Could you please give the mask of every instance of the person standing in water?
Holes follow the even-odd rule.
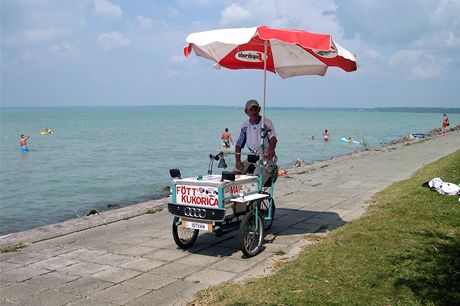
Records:
[[[327,129],[325,129],[325,130],[322,135],[323,135],[323,137],[324,141],[328,141],[329,139],[329,133]]]
[[[230,144],[234,144],[231,135],[228,130],[228,128],[225,128],[225,131],[223,132],[221,137],[223,146],[225,148],[230,148]]]
[[[27,144],[26,142],[28,138],[29,140],[29,136],[27,135],[21,134],[20,139],[19,137],[19,142],[22,154],[23,153],[25,153],[29,151],[28,146],[27,148]]]

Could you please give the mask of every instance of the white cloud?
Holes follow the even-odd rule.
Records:
[[[75,57],[79,57],[80,53],[79,49],[72,45],[66,41],[60,42],[62,43],[52,45],[51,47],[51,51],[58,55],[65,56]]]
[[[29,61],[33,60],[33,56],[31,52],[29,51],[24,51],[16,57],[20,61]]]
[[[126,47],[130,45],[131,43],[129,39],[127,38],[122,34],[118,32],[111,32],[109,33],[104,33],[99,35],[98,40],[100,47],[103,51],[107,51],[120,48]]]
[[[431,79],[437,77],[441,75],[441,68],[440,66],[433,63],[429,63],[431,64],[423,65],[415,65],[411,70],[411,76],[416,79],[425,80]]]
[[[375,50],[371,49],[366,49],[368,50],[364,50],[364,53],[363,51],[362,56],[364,56],[370,59],[379,60],[383,60],[384,58],[384,56],[380,53]]]
[[[138,25],[140,29],[145,30],[152,29],[153,27],[153,20],[150,18],[142,16],[137,16],[136,20],[137,20]]]
[[[445,42],[447,46],[452,47],[460,46],[460,37],[455,35],[451,30],[447,35],[447,39],[446,37],[444,41]]]
[[[390,65],[394,66],[411,64],[417,61],[421,55],[421,50],[409,49],[405,49],[407,50],[401,50],[397,52],[390,57],[388,61]]]
[[[167,23],[161,20],[156,20],[143,16],[137,16],[136,18],[137,24],[137,28],[142,31],[146,31],[153,30],[159,27],[166,27]]]
[[[30,43],[34,44],[38,44],[52,40],[57,38],[65,33],[65,30],[61,28],[51,27],[44,27],[40,28],[32,28],[25,30],[24,35],[25,40]]]
[[[397,52],[391,56],[388,62],[391,66],[393,66],[398,73],[410,79],[426,80],[440,77],[443,70],[450,60],[438,58],[430,54],[419,49],[406,49]]]
[[[244,24],[251,19],[251,15],[249,11],[246,9],[235,3],[234,3],[224,9],[221,13],[221,25],[226,26],[231,26],[235,25],[236,26],[239,24]]]
[[[334,0],[313,1],[293,0],[288,1],[286,0],[247,0],[230,4],[221,11],[220,25],[228,27],[239,27],[265,25],[274,27],[287,28],[297,28],[309,31],[331,34],[338,41],[343,32],[340,24],[332,13],[337,9]]]
[[[94,0],[94,5],[96,14],[114,17],[121,17],[123,14],[121,7],[115,4],[114,4],[107,0]]]

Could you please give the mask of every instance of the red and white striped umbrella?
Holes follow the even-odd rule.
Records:
[[[188,45],[184,47],[184,54],[187,58],[193,49],[198,56],[214,61],[217,68],[224,67],[231,69],[264,69],[263,96],[263,117],[265,117],[266,75],[267,70],[280,75],[282,79],[302,75],[325,75],[329,66],[338,67],[348,72],[357,71],[357,61],[355,56],[332,39],[330,35],[312,33],[299,30],[276,29],[265,26],[248,28],[223,29],[193,33],[186,38]]]
[[[279,74],[282,79],[302,75],[325,75],[326,71],[329,66],[339,67],[348,72],[357,71],[357,64],[356,57],[333,40],[330,35],[312,33],[299,30],[275,29],[264,26],[249,28],[224,29],[192,33],[186,39],[188,44],[184,49],[184,53],[187,58],[193,49],[197,55],[211,60],[224,67],[231,69],[258,69],[267,70]]]

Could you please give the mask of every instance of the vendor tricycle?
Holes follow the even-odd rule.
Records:
[[[192,246],[197,239],[199,231],[213,232],[219,236],[229,231],[238,229],[238,235],[241,245],[242,252],[248,257],[256,256],[261,251],[265,231],[271,227],[274,219],[275,205],[273,198],[273,191],[277,176],[276,156],[274,161],[268,162],[260,159],[258,155],[248,155],[248,161],[253,163],[252,174],[243,175],[228,171],[224,171],[219,175],[212,174],[212,165],[215,160],[219,160],[219,166],[226,166],[224,156],[233,153],[221,152],[215,155],[210,155],[210,161],[208,171],[208,175],[182,178],[179,169],[170,169],[170,173],[173,178],[171,188],[172,198],[168,206],[169,212],[174,215],[172,226],[172,232],[175,243],[182,249],[186,249]]]

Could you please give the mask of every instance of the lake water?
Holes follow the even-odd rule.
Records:
[[[99,211],[130,205],[165,195],[164,188],[170,184],[168,168],[180,168],[184,177],[206,174],[209,160],[208,154],[220,152],[220,135],[227,126],[235,139],[245,115],[241,108],[219,107],[159,107],[41,108],[1,108],[1,131],[0,164],[1,168],[0,203],[0,234],[20,231],[85,215],[92,209]],[[434,113],[343,111],[323,111],[307,109],[267,109],[267,117],[274,122],[279,141],[277,151],[280,167],[289,167],[298,157],[308,162],[344,155],[356,149],[361,150],[362,146],[341,143],[340,138],[351,136],[359,140],[364,139],[372,146],[385,144],[408,133],[424,133],[441,126],[442,114]],[[18,139],[20,134],[29,134],[28,146],[31,152],[24,154],[20,153]],[[449,114],[452,127],[460,122],[460,114]],[[321,135],[325,128],[332,134],[329,142],[322,141]],[[39,135],[44,128],[51,128],[55,133],[51,135]],[[232,168],[235,161],[230,158],[226,161]],[[308,140],[313,134],[316,140]]]

